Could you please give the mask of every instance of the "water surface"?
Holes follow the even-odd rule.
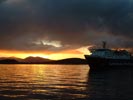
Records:
[[[133,82],[132,77],[133,79],[133,74],[131,69],[115,69],[108,71],[103,71],[90,73],[88,65],[0,65],[0,100],[95,100],[99,99],[110,100],[114,99],[119,100],[119,99],[124,100],[129,100],[133,99],[133,92],[132,87]]]

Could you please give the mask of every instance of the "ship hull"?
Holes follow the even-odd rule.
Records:
[[[104,69],[115,68],[119,68],[122,67],[120,68],[125,67],[133,67],[133,58],[132,60],[130,59],[131,60],[119,59],[108,59],[104,58],[94,57],[87,55],[85,55],[85,57],[87,61],[87,62],[89,65],[91,70],[95,69],[94,70],[98,69],[101,70],[102,69],[103,70]]]

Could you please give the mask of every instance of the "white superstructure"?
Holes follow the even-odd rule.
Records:
[[[103,58],[116,59],[130,59],[131,58],[131,54],[125,50],[119,50],[121,51],[116,50],[104,49],[95,49],[91,50],[91,52],[92,54],[90,56]]]

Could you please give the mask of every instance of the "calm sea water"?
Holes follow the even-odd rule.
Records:
[[[133,70],[131,69],[115,69],[106,71],[94,72],[90,72],[89,69],[88,65],[0,65],[0,100],[102,100],[133,100]]]

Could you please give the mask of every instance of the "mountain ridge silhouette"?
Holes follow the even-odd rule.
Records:
[[[53,60],[45,58],[39,57],[34,57],[30,56],[28,57],[23,59],[14,57],[1,57],[0,60],[0,64],[87,64],[85,59],[77,58],[69,58],[57,60]]]

